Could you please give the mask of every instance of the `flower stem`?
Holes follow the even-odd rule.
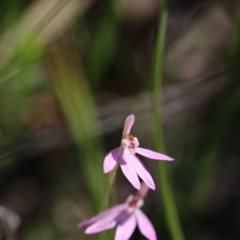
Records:
[[[154,139],[155,149],[160,152],[164,152],[163,137],[160,118],[159,103],[159,99],[160,91],[162,83],[163,75],[163,54],[164,48],[167,18],[168,14],[167,5],[168,0],[163,0],[160,12],[158,21],[156,37],[155,41],[153,62],[152,77],[153,88],[152,91],[153,115],[154,133]],[[174,195],[170,183],[166,163],[162,161],[158,161],[157,170],[158,179],[161,190],[161,195],[167,223],[171,236],[173,240],[183,240],[184,238],[177,211],[176,202],[175,204]]]
[[[108,206],[111,191],[116,175],[119,165],[119,161],[117,161],[117,163],[113,170],[109,173],[108,184],[108,188],[107,188],[105,196],[102,204],[102,208],[100,209],[105,210]]]

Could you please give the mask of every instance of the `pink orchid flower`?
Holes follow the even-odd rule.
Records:
[[[136,117],[132,114],[126,118],[120,147],[113,150],[109,152],[106,156],[104,160],[103,167],[104,173],[107,173],[113,170],[118,160],[120,162],[120,166],[124,174],[129,181],[136,189],[140,189],[141,185],[138,176],[152,189],[155,189],[155,185],[153,180],[151,176],[139,159],[135,154],[137,153],[151,159],[172,161],[174,159],[168,156],[148,149],[140,148],[138,139],[130,134],[130,131],[133,125]]]
[[[92,234],[106,230],[111,229],[117,226],[116,232],[114,240],[128,240],[131,236],[137,224],[139,229],[143,236],[150,240],[157,240],[156,233],[152,224],[147,217],[139,208],[143,206],[144,202],[142,198],[138,195],[134,196],[130,195],[126,202],[127,203],[117,205],[89,219],[85,220],[78,224],[78,228],[86,227],[85,234]]]

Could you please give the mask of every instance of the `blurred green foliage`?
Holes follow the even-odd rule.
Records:
[[[158,12],[153,10],[148,18],[140,21],[137,17],[139,13],[133,11],[142,5],[134,1],[132,9],[123,1],[74,1],[55,0],[50,3],[45,0],[33,1],[10,1],[1,3],[0,16],[0,49],[1,53],[0,66],[0,150],[0,163],[1,185],[0,203],[16,211],[22,218],[22,224],[19,233],[20,239],[58,239],[96,239],[95,235],[91,236],[84,235],[82,230],[76,228],[76,223],[98,212],[102,205],[108,184],[107,180],[108,176],[103,174],[102,169],[103,159],[110,145],[120,142],[120,129],[115,129],[115,133],[100,134],[98,111],[99,103],[108,104],[120,95],[136,98],[130,93],[147,92],[151,85],[150,72],[153,52],[152,47],[155,37],[154,31]],[[177,200],[177,205],[187,238],[192,239],[201,227],[201,216],[205,214],[216,182],[218,171],[228,159],[224,162],[221,155],[233,143],[224,141],[231,126],[231,121],[239,115],[240,94],[239,81],[239,59],[240,54],[239,13],[231,10],[237,17],[233,19],[229,18],[234,28],[228,39],[228,43],[220,63],[226,68],[223,87],[208,102],[209,107],[202,107],[200,117],[179,111],[181,116],[166,125],[166,145],[176,159],[170,171],[171,180]],[[154,192],[146,201],[146,213],[150,216],[161,239],[169,239],[164,221],[161,199]],[[52,148],[48,147],[55,141],[49,137],[40,142],[34,136],[59,123],[65,125],[70,139],[64,139],[62,143]],[[153,87],[156,95],[155,107],[158,111],[159,78],[163,77],[166,85],[183,84],[172,80],[164,71],[164,59],[155,65],[160,75],[155,76],[157,84]],[[120,176],[117,176],[115,196],[119,203],[132,191]],[[113,106],[111,111],[103,114],[100,120],[110,118],[121,106]],[[151,124],[146,124],[147,131],[140,129],[146,143],[151,142],[148,133]],[[171,14],[166,39],[168,39],[176,19],[171,20]],[[194,22],[186,24],[180,35],[187,32]],[[109,239],[109,232],[98,235],[100,239]],[[127,10],[133,13],[131,21],[127,17]],[[38,154],[31,154],[39,149],[46,149]],[[181,36],[176,35],[172,42],[177,42]],[[174,45],[166,42],[167,51]],[[187,57],[192,55],[193,48],[189,48]],[[238,231],[234,230],[231,236],[238,237]],[[219,3],[218,8],[226,9],[228,7]],[[205,63],[215,71],[215,65]],[[132,238],[141,239],[138,232]],[[163,48],[162,42],[162,48],[155,50],[156,56]],[[158,129],[155,133],[157,140],[160,135]],[[143,116],[147,113],[139,113],[136,106],[136,113]],[[232,142],[238,142],[240,138],[233,138]],[[188,34],[194,39],[194,32]],[[233,158],[229,152],[229,162]],[[129,110],[123,109],[122,115]],[[238,155],[235,164],[239,164]],[[206,37],[206,44],[211,40]],[[167,137],[168,133],[175,138]],[[191,226],[196,230],[190,231]],[[174,5],[178,3],[169,1]],[[212,8],[213,4],[206,7]],[[178,14],[184,14],[179,10]],[[194,64],[188,67],[194,68]]]

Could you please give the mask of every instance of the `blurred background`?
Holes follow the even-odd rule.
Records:
[[[78,222],[97,213],[106,192],[107,176],[102,173],[103,156],[110,150],[119,146],[124,120],[128,114],[135,113],[136,121],[132,131],[144,148],[152,148],[151,70],[153,53],[153,44],[158,14],[161,4],[159,0],[9,0],[1,3],[0,14],[0,181],[0,240],[57,240],[98,239],[96,235],[84,235],[83,230],[75,228]],[[166,153],[176,159],[168,167],[181,221],[186,238],[190,240],[240,240],[240,76],[240,5],[238,0],[170,0],[166,38],[163,87],[159,105],[162,111]],[[155,226],[159,239],[169,239],[158,190],[151,191],[146,199],[143,209]],[[113,191],[112,204],[120,203],[135,191],[119,170]],[[142,160],[156,180],[156,175],[153,161]],[[144,239],[136,229],[131,239]]]

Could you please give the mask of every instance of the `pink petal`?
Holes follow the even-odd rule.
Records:
[[[136,209],[135,212],[139,229],[143,236],[150,240],[157,240],[157,238],[156,233],[152,224],[145,214],[139,209]]]
[[[137,157],[138,156],[132,155],[131,156],[131,163],[137,173],[140,177],[148,186],[150,188],[154,190],[156,189],[154,188],[156,188],[153,180],[150,174],[146,169],[141,162]]]
[[[114,240],[128,240],[131,236],[133,232],[136,227],[136,219],[133,213],[123,224],[119,225],[118,225],[115,236]]]
[[[97,219],[92,225],[88,227],[85,231],[86,234],[91,234],[95,233],[115,227],[117,222],[116,219],[121,213],[122,215],[122,211],[127,209],[127,204],[120,204],[104,212],[103,212],[102,216]]]
[[[128,149],[124,150],[120,158],[120,165],[123,172],[126,177],[129,181],[135,188],[139,190],[141,187],[141,185],[139,179],[135,170],[131,163],[130,157],[131,159],[131,154]]]
[[[120,155],[121,151],[121,150],[122,149],[118,148],[116,149],[115,149],[109,152],[106,156],[104,160],[103,167],[104,173],[108,173],[108,172],[112,171],[116,164]]]
[[[128,134],[129,134],[132,127],[134,123],[135,119],[135,118],[134,114],[132,114],[128,116],[125,121],[123,132],[123,139],[127,133]]]
[[[156,152],[151,150],[138,147],[137,147],[135,151],[139,154],[151,159],[161,160],[165,160],[170,161],[174,160],[174,159],[166,155]]]
[[[123,203],[125,204],[120,204],[113,207],[92,217],[92,218],[87,219],[79,223],[78,226],[79,228],[91,225],[92,224],[100,219],[106,217],[104,216],[112,215],[117,216],[120,212],[128,208],[127,204]]]
[[[110,216],[100,219],[86,229],[85,232],[87,234],[91,234],[103,231],[109,229],[110,229],[116,226],[116,221]]]

